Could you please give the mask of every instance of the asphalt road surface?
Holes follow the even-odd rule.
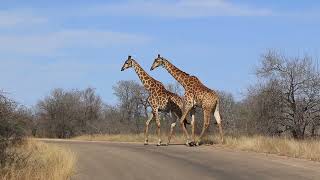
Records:
[[[230,150],[215,146],[187,147],[183,145],[176,145],[156,147],[155,145],[150,145],[146,146],[136,143],[93,142],[80,141],[47,140],[47,142],[53,143],[71,148],[77,155],[76,173],[72,179],[77,180],[112,180],[116,179],[123,180],[197,180],[234,179],[253,179],[257,180],[270,179],[277,179],[300,180],[311,179],[320,180],[320,163],[310,161],[264,154]]]

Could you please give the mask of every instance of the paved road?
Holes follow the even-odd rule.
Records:
[[[213,146],[189,147],[178,145],[156,147],[155,145],[143,146],[142,144],[130,143],[97,142],[75,141],[57,141],[47,141],[71,148],[78,155],[77,167],[77,171],[73,179],[78,180],[111,180],[115,179],[132,180],[192,180],[236,179],[254,179],[258,180],[269,179],[289,179],[291,180],[314,179],[320,180],[320,163],[296,159],[256,153],[240,152]]]

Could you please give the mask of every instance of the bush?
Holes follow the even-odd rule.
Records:
[[[25,123],[24,119],[19,112],[20,112],[17,103],[4,96],[4,93],[1,92],[0,95],[0,166],[2,167],[6,164],[10,163],[13,159],[14,155],[14,152],[8,150],[9,148],[22,142],[23,138],[25,135],[25,129],[24,131]]]

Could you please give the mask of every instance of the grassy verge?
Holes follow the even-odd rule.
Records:
[[[11,150],[17,152],[13,162],[7,165],[1,169],[0,174],[0,179],[13,180],[27,180],[31,179],[40,180],[65,180],[70,178],[74,171],[75,163],[75,155],[70,150],[50,144],[48,144],[33,140],[27,140],[24,144]]]
[[[264,153],[274,154],[291,157],[306,159],[316,161],[320,161],[320,140],[304,140],[298,141],[293,139],[287,138],[256,136],[249,137],[245,136],[236,137],[226,136],[225,141],[221,146],[227,148]],[[80,136],[73,139],[79,140],[100,141],[132,142],[144,142],[144,134],[121,134],[119,135],[88,135]],[[184,139],[182,135],[177,135],[172,138],[172,143],[184,143]],[[217,144],[220,142],[218,137],[214,136],[208,136],[203,140],[207,142],[210,140]],[[157,137],[154,135],[149,135],[149,142],[157,142]],[[166,142],[167,138],[166,136],[162,136],[162,139]]]
[[[320,161],[320,140],[296,140],[288,138],[271,137],[257,136],[252,137],[227,137],[224,146],[236,149],[265,153],[274,154],[291,157],[298,158],[306,159],[316,161]]]

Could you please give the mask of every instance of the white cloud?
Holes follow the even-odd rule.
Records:
[[[104,47],[111,47],[119,45],[123,45],[142,44],[147,43],[151,40],[148,36],[127,33],[107,31],[97,30],[79,30],[62,30],[57,32],[53,32],[44,34],[28,35],[0,35],[0,52],[9,53],[37,54],[46,54],[56,52],[61,49],[66,48],[72,48],[87,47],[91,48]]]
[[[88,13],[91,14],[126,16],[128,15],[139,16],[172,17],[182,18],[199,17],[222,16],[270,16],[274,14],[271,10],[232,3],[224,0],[188,0],[168,1],[164,1],[154,0],[152,1],[130,1],[119,3],[115,3],[96,6],[91,8]]]
[[[48,21],[47,18],[34,15],[34,14],[28,11],[22,10],[20,12],[17,10],[13,11],[0,11],[0,28],[3,28],[19,26],[23,25],[23,26],[27,25],[40,24],[45,23]]]

